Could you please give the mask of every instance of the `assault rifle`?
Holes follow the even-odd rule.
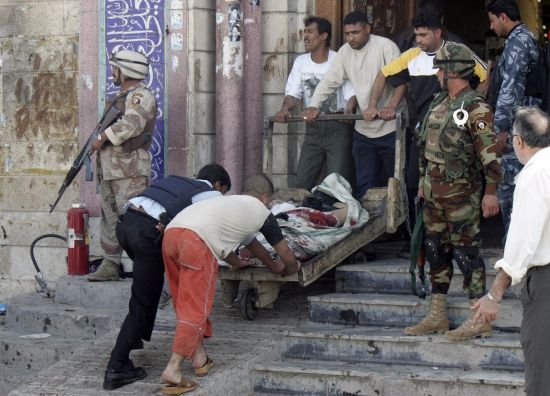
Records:
[[[411,287],[413,294],[422,299],[426,299],[426,288],[425,259],[425,250],[423,245],[424,239],[424,225],[423,218],[424,204],[423,199],[417,197],[415,200],[415,206],[416,222],[411,236],[410,249],[410,266],[409,271],[411,275]],[[418,268],[418,276],[421,284],[417,286],[416,277],[415,273]]]
[[[117,100],[127,95],[128,91],[118,95],[111,101],[97,125],[89,137],[68,171],[62,184],[58,192],[57,198],[53,204],[50,204],[50,213],[53,211],[67,188],[73,181],[79,172],[83,165],[86,167],[86,173],[85,180],[89,181],[93,180],[93,169],[90,157],[93,153],[92,143],[96,140],[98,135],[118,119],[120,111],[114,106]]]

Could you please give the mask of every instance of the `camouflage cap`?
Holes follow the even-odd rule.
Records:
[[[475,63],[475,55],[467,46],[457,43],[449,42],[441,48],[435,55],[433,62],[434,64],[433,68],[441,68],[446,72],[455,72],[464,75],[474,71]]]

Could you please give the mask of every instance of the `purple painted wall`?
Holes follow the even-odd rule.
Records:
[[[165,23],[164,0],[105,0],[105,18],[104,35],[105,55],[107,59],[106,78],[106,93],[109,98],[114,96],[119,89],[113,83],[107,57],[112,53],[124,48],[140,52],[147,56],[150,61],[150,69],[148,78],[145,82],[148,88],[152,91],[156,98],[158,107],[157,118],[152,144],[150,151],[153,157],[151,173],[151,180],[161,179],[164,175],[164,165],[165,161],[164,154],[164,102],[165,80],[165,61],[164,38]]]

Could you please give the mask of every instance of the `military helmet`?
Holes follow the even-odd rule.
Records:
[[[440,49],[435,55],[433,60],[434,68],[438,69],[441,68],[447,73],[452,72],[459,73],[461,78],[468,75],[468,74],[473,73],[475,65],[475,55],[467,46],[457,43],[449,42]]]
[[[124,49],[110,55],[110,65],[120,68],[122,74],[131,79],[142,80],[146,78],[149,70],[149,62],[146,56],[138,52]]]

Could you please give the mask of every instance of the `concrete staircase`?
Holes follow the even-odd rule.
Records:
[[[450,342],[441,335],[414,337],[402,335],[403,327],[417,323],[427,311],[428,302],[411,295],[407,260],[388,258],[376,262],[339,266],[336,271],[336,293],[309,297],[311,322],[297,331],[284,332],[283,354],[279,359],[255,365],[254,389],[257,394],[300,395],[355,395],[392,396],[404,394],[412,396],[442,395],[449,396],[491,395],[508,396],[524,394],[523,357],[518,333],[522,313],[521,302],[517,299],[519,287],[512,289],[502,304],[499,319],[495,322],[493,337],[462,342]],[[449,314],[452,328],[457,326],[470,315],[467,298],[460,289],[462,282],[460,271],[456,269],[449,300]],[[485,251],[484,256],[488,269],[488,286],[496,274],[492,267],[499,252]]]
[[[13,298],[9,301],[7,311],[0,329],[0,395],[7,395],[9,391],[27,383],[40,373],[61,361],[73,359],[81,351],[90,347],[91,343],[119,326],[123,319],[120,312],[127,303],[131,284],[130,280],[121,281],[116,288],[106,283],[98,284],[93,291],[84,277],[65,276],[59,279],[56,286],[57,290],[56,298],[45,298],[42,294],[36,293],[25,294]]]
[[[402,335],[402,327],[420,320],[428,303],[409,294],[408,261],[389,258],[396,253],[392,250],[377,262],[339,266],[332,279],[322,279],[307,288],[285,284],[272,310],[261,310],[254,322],[242,320],[238,309],[223,307],[217,295],[213,316],[215,336],[206,341],[206,348],[215,363],[215,370],[205,378],[196,378],[201,386],[189,395],[367,395],[386,396],[405,395],[485,396],[494,395],[507,396],[523,394],[523,359],[518,334],[521,312],[516,290],[505,300],[492,338],[453,343],[440,336],[409,337]],[[9,301],[4,325],[0,324],[0,395],[18,396],[40,394],[107,396],[116,395],[160,394],[160,374],[169,356],[175,321],[171,307],[159,312],[152,341],[142,350],[132,352],[133,362],[144,367],[149,374],[146,379],[113,391],[104,391],[101,386],[103,372],[121,322],[126,314],[131,281],[99,283],[88,283],[84,278],[66,276],[58,279],[55,301],[36,293],[20,296]],[[453,325],[459,324],[468,314],[467,300],[455,286],[450,297],[450,318]],[[48,338],[20,338],[24,335],[50,333]],[[462,282],[457,269],[453,285]],[[485,254],[490,267],[490,254]]]
[[[55,299],[49,299],[36,292],[9,299],[6,315],[0,317],[0,396],[56,395],[73,396],[158,395],[163,385],[160,375],[169,358],[176,320],[171,305],[158,312],[152,342],[146,342],[143,350],[133,351],[131,357],[136,365],[144,367],[148,374],[145,379],[113,391],[106,391],[102,389],[103,374],[122,321],[127,313],[128,298],[130,294],[131,280],[118,282],[90,283],[83,277],[64,276],[57,281]],[[184,372],[199,382],[201,386],[189,395],[205,395],[244,396],[252,394],[251,373],[255,364],[277,358],[283,352],[280,348],[282,332],[295,331],[308,322],[307,296],[334,290],[334,280],[328,284],[320,281],[306,289],[284,287],[273,309],[263,310],[255,322],[242,320],[238,307],[224,307],[218,293],[212,318],[215,334],[213,338],[205,340],[205,346],[215,365],[208,377],[194,377],[189,364],[183,365]],[[26,335],[44,336],[46,338],[20,338]]]

